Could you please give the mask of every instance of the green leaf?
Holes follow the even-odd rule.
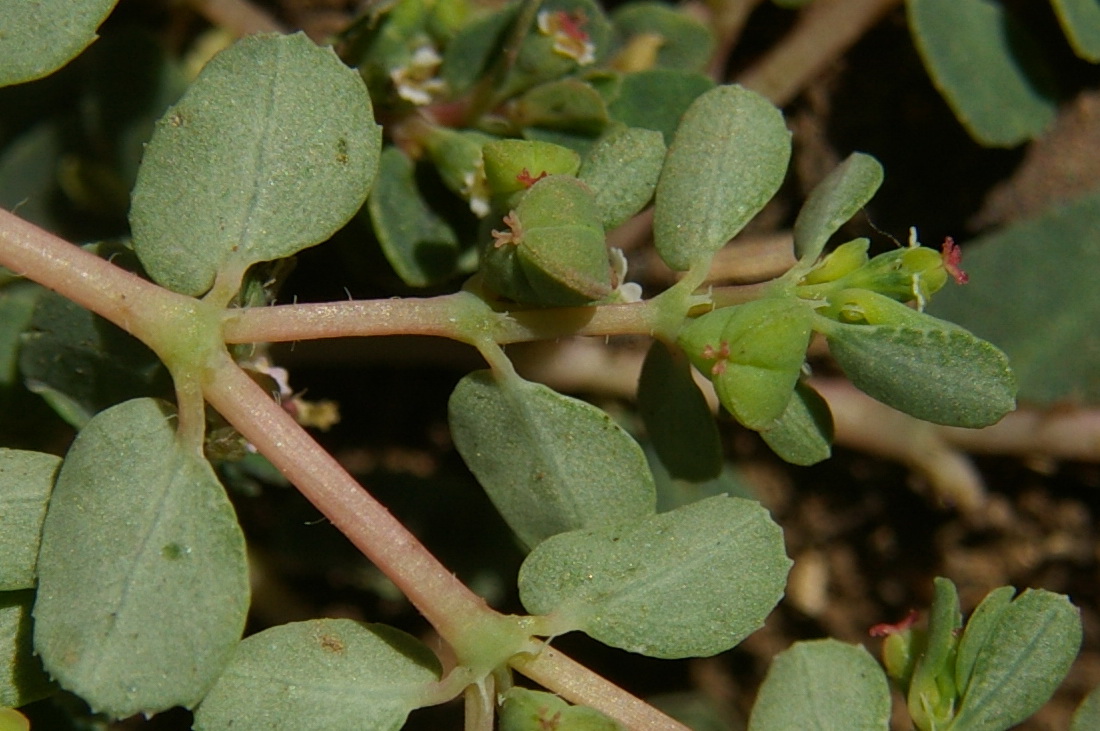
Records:
[[[37,452],[0,448],[0,514],[4,528],[0,535],[0,592],[31,588],[35,585],[35,570],[43,519],[60,460],[57,456]]]
[[[1082,628],[1079,610],[1064,596],[1043,590],[1025,591],[998,614],[999,618],[974,662],[973,673],[957,714],[948,728],[949,731],[1002,731],[1022,722],[1046,703],[1065,677],[1081,646]]]
[[[543,731],[547,729],[560,729],[564,731],[626,731],[622,725],[593,709],[581,706],[572,706],[554,694],[517,687],[510,687],[502,696],[499,727],[500,731]]]
[[[403,632],[381,624],[368,624],[345,619],[319,619],[276,626],[241,641],[221,677],[199,706],[195,715],[195,731],[249,730],[294,731],[305,729],[372,731],[399,730],[411,710],[421,706],[441,674],[439,662],[425,645]]]
[[[959,632],[962,626],[962,618],[957,590],[952,581],[938,576],[934,581],[934,596],[929,615],[929,626],[925,646],[915,664],[907,694],[908,709],[918,728],[923,729],[941,728],[950,721],[957,706],[958,693],[955,680],[955,663]]]
[[[749,499],[757,499],[750,480],[732,464],[724,463],[721,472],[713,479],[697,482],[672,477],[662,463],[650,444],[645,450],[647,458],[656,483],[658,512],[667,512],[709,497],[724,495]]]
[[[817,260],[830,236],[861,209],[872,197],[883,181],[883,168],[874,157],[860,153],[854,153],[816,186],[803,206],[795,222],[793,233],[796,256],[811,263]]]
[[[784,412],[772,427],[759,433],[762,438],[775,453],[789,463],[804,466],[815,464],[830,457],[833,438],[833,420],[828,404],[814,389],[804,382],[798,382]]]
[[[1095,232],[1100,229],[1100,190],[1070,203],[967,244],[964,265],[970,276],[970,284],[960,288],[951,287],[937,294],[927,310],[934,315],[957,322],[1005,351],[1019,380],[1020,401],[1047,405],[1063,401],[1083,403],[1100,403],[1100,328],[1100,298],[1096,293],[1095,272],[1100,271],[1100,248],[1095,245]]]
[[[712,655],[729,649],[760,627],[782,595],[790,562],[785,553],[781,531],[762,506],[751,500],[719,496],[625,525],[573,531],[547,539],[528,555],[519,573],[520,597],[527,610],[534,614],[555,614],[560,621],[614,647],[654,657],[675,658]]]
[[[0,156],[0,207],[16,212],[22,218],[52,232],[63,230],[65,225],[54,204],[58,193],[58,173],[62,151],[62,134],[59,123],[51,118],[35,125],[11,142]]]
[[[500,57],[504,35],[514,21],[521,6],[517,3],[512,3],[463,27],[447,45],[440,69],[440,75],[453,95],[460,95],[472,87],[481,77],[491,61]]]
[[[990,639],[999,624],[1002,612],[1011,602],[1016,590],[1010,586],[1002,586],[988,593],[969,618],[962,636],[959,641],[955,664],[955,673],[956,687],[960,696],[965,694],[973,674],[974,665],[980,651]]]
[[[1100,4],[1095,0],[1051,0],[1063,29],[1075,52],[1078,56],[1093,63],[1100,63]]]
[[[0,87],[32,80],[45,76],[60,68],[74,58],[97,38],[96,30],[116,4],[117,0],[39,0],[35,2],[5,2],[0,8]]]
[[[1100,686],[1097,686],[1090,692],[1078,707],[1073,717],[1069,731],[1092,731],[1100,726]]]
[[[783,181],[790,155],[790,134],[779,111],[762,96],[738,86],[720,86],[699,97],[684,114],[669,150],[657,187],[654,222],[655,245],[662,259],[674,270],[685,270],[696,265],[704,265],[769,201]]]
[[[249,593],[244,541],[231,506],[207,461],[176,439],[174,416],[153,399],[136,399],[99,413],[79,434],[62,464],[45,520],[38,562],[38,591],[35,606],[35,648],[49,672],[65,688],[81,696],[95,710],[119,718],[139,713],[154,713],[177,705],[194,706],[221,672],[243,630]]]
[[[19,707],[50,695],[56,688],[42,668],[40,660],[33,654],[31,608],[34,601],[34,592],[30,590],[0,592],[0,707]]]
[[[328,238],[361,207],[376,170],[382,133],[373,118],[370,100],[360,76],[342,64],[331,49],[317,47],[302,34],[287,36],[250,36],[213,58],[181,100],[158,123],[139,172],[130,215],[135,247],[146,269],[155,281],[184,294],[199,295],[209,289],[219,271],[241,273],[252,264],[288,256]]]
[[[685,13],[659,2],[631,2],[616,9],[611,16],[613,26],[621,37],[621,42],[628,47],[631,40],[639,36],[654,36],[659,43],[654,60],[655,66],[690,71],[705,71],[715,47],[715,37],[708,27]]]
[[[684,113],[697,98],[715,87],[713,80],[701,73],[659,68],[626,74],[619,84],[614,98],[609,105],[609,112],[613,120],[620,122],[629,127],[637,127],[662,132],[666,146],[670,143]]]
[[[448,223],[431,208],[418,188],[414,162],[397,147],[388,147],[381,155],[377,180],[367,200],[371,225],[387,260],[401,279],[409,286],[426,287],[444,281],[455,274],[459,250],[458,237]]]
[[[456,448],[507,523],[526,546],[532,547],[553,535],[578,528],[611,525],[653,514],[656,497],[653,479],[640,446],[604,412],[591,405],[514,376],[495,377],[491,371],[478,371],[461,379],[449,402],[450,425]]]
[[[580,80],[570,78],[550,82],[531,88],[509,106],[509,118],[517,127],[537,127],[556,130],[568,130],[587,135],[598,135],[609,122],[608,113],[603,97],[590,85]]]
[[[827,336],[831,353],[856,387],[887,405],[921,419],[940,424],[976,428],[993,424],[1015,408],[1015,379],[1005,355],[993,345],[954,325],[911,309],[882,295],[867,292],[860,298],[887,313],[892,321],[881,324],[845,324],[818,317],[814,326]]]
[[[846,644],[832,639],[797,642],[774,658],[757,696],[748,727],[749,731],[789,731],[795,729],[813,729],[817,731],[886,731],[889,727],[891,705],[889,684],[881,668],[863,647]]]
[[[910,31],[929,75],[959,120],[975,140],[990,147],[1012,147],[1042,134],[1054,118],[1058,107],[1051,91],[1052,75],[1040,54],[1041,49],[1028,30],[999,3],[988,0],[907,0]]]
[[[643,209],[652,198],[664,161],[666,150],[662,136],[656,131],[639,128],[621,127],[610,132],[599,140],[582,161],[577,177],[594,191],[597,205],[602,213],[604,228],[609,230],[623,223]]]
[[[723,468],[722,447],[714,417],[705,398],[693,380],[690,362],[678,348],[675,352],[659,341],[654,341],[643,364],[638,389],[638,409],[654,448],[672,477],[698,482],[717,477]]]
[[[19,366],[28,389],[41,395],[59,415],[75,427],[81,428],[99,411],[133,397],[166,395],[172,391],[167,372],[157,357],[141,342],[111,323],[56,293],[46,292],[39,297],[29,329],[24,335],[19,358]]]
[[[34,312],[37,300],[46,290],[38,285],[30,282],[11,282],[0,287],[0,399],[3,392],[20,383],[18,367],[19,357],[23,331],[29,326]]]

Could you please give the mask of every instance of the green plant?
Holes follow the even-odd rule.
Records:
[[[873,157],[854,153],[810,194],[794,225],[795,266],[763,286],[702,288],[713,258],[773,197],[786,173],[791,137],[777,108],[740,86],[715,85],[699,72],[711,55],[707,28],[661,5],[627,5],[609,15],[587,0],[527,2],[495,8],[409,0],[369,13],[341,39],[342,59],[299,35],[250,37],[218,54],[158,122],[136,175],[129,214],[132,242],[81,250],[6,212],[0,213],[0,263],[75,304],[7,274],[2,301],[14,334],[29,333],[8,358],[79,434],[63,461],[39,452],[4,450],[0,478],[19,494],[5,523],[2,569],[7,644],[15,673],[2,702],[18,706],[63,687],[111,718],[196,706],[195,728],[397,728],[413,709],[465,696],[469,729],[490,729],[500,693],[502,726],[530,730],[559,712],[572,728],[680,728],[675,722],[549,646],[551,638],[577,630],[614,647],[665,659],[727,651],[759,626],[781,597],[789,564],[778,527],[757,502],[719,493],[656,512],[657,486],[641,446],[608,413],[519,376],[503,345],[572,335],[652,337],[638,396],[653,449],[672,476],[701,484],[723,469],[713,417],[690,369],[712,381],[723,407],[787,461],[810,465],[830,455],[829,407],[804,379],[807,348],[818,333],[856,386],[888,405],[936,424],[982,428],[1014,408],[1015,382],[1004,355],[991,344],[922,310],[938,290],[965,277],[950,241],[939,252],[916,243],[871,258],[866,240],[849,241],[824,254],[829,239],[872,198],[883,177]],[[449,401],[453,443],[527,553],[517,581],[527,616],[499,615],[453,576],[298,425],[263,348],[272,342],[395,334],[432,335],[470,344],[490,366],[462,378]],[[448,668],[420,640],[385,625],[326,619],[281,625],[239,641],[249,603],[245,543],[218,476],[255,449],[300,489],[413,603],[451,649]],[[1079,621],[1066,601],[1047,594],[991,595],[955,645],[960,619],[947,584],[939,584],[929,635],[892,652],[920,656],[910,673],[888,658],[890,673],[909,685],[914,721],[923,729],[967,711],[976,687],[1004,669],[992,653],[1012,653],[1033,673],[1059,680],[1079,644]],[[434,296],[275,306],[283,261],[329,238],[353,216],[365,216],[389,265],[407,287],[441,287],[465,279],[461,289]],[[655,250],[681,281],[648,299],[626,279],[625,256],[607,248],[606,232],[646,209],[652,199]],[[970,629],[1039,621],[1056,619],[1048,656]],[[513,670],[600,715],[512,687]],[[789,717],[770,719],[764,705],[753,728],[791,728]],[[851,652],[825,644],[830,669],[852,662]],[[83,365],[113,388],[83,388]],[[45,61],[8,82],[48,73],[59,61]],[[876,727],[886,727],[881,694],[870,703]],[[1006,728],[1017,715],[963,728]],[[1020,710],[1026,717],[1044,698],[1041,691]],[[26,57],[26,44],[0,50]],[[151,353],[102,321],[135,336]]]

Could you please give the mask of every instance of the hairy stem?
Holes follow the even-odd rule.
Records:
[[[517,671],[554,691],[571,702],[591,707],[618,721],[630,729],[644,729],[648,731],[689,731],[688,727],[663,714],[604,678],[592,673],[582,665],[548,646],[535,655],[517,655],[510,663]]]

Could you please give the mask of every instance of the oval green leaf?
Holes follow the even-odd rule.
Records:
[[[854,153],[816,186],[803,206],[795,222],[793,233],[796,256],[807,264],[813,264],[820,255],[830,236],[861,209],[875,194],[884,179],[882,165],[872,156],[860,153]]]
[[[1015,589],[1010,586],[1002,586],[988,593],[969,618],[962,636],[959,641],[956,653],[955,666],[955,676],[956,688],[960,696],[964,695],[973,673],[974,664],[980,651],[990,639],[1000,620],[1000,614],[1011,602],[1015,594]]]
[[[39,0],[32,2],[13,0],[0,5],[0,87],[24,82],[43,77],[60,68],[74,58],[97,38],[96,31],[116,4],[118,0]]]
[[[827,336],[831,353],[856,387],[885,404],[923,420],[945,425],[978,428],[995,423],[1015,408],[1015,378],[1005,355],[993,345],[954,325],[911,309],[881,295],[867,293],[876,304],[895,318],[893,322],[875,325],[838,323],[818,316],[815,327]]]
[[[368,198],[367,204],[371,225],[387,260],[405,284],[415,287],[426,287],[443,281],[455,274],[459,252],[458,238],[451,226],[431,208],[418,188],[413,161],[397,147],[389,147],[381,155],[377,180]]]
[[[761,436],[771,449],[784,460],[795,465],[808,466],[823,461],[831,456],[831,446],[833,439],[833,420],[828,404],[814,389],[804,382],[798,382],[784,412],[771,428],[760,432]]]
[[[1100,686],[1097,686],[1090,692],[1078,707],[1074,714],[1069,731],[1092,731],[1100,726]]]
[[[210,465],[176,439],[174,415],[153,399],[136,399],[99,413],[80,433],[63,462],[46,515],[38,561],[38,591],[34,611],[34,646],[51,675],[65,688],[81,696],[95,710],[118,718],[196,704],[221,672],[243,630],[249,594],[244,540],[231,506]]]
[[[347,619],[320,619],[280,625],[247,638],[239,644],[223,674],[195,711],[195,731],[298,731],[305,729],[361,731],[396,731],[402,727],[410,711],[424,704],[441,673],[438,660],[426,646],[411,636],[385,625],[362,623]]]
[[[661,2],[631,2],[617,8],[611,15],[612,23],[623,44],[629,45],[631,39],[640,36],[654,37],[660,41],[653,61],[656,66],[691,71],[705,71],[715,47],[715,36],[708,27],[686,13]]]
[[[670,143],[684,113],[699,96],[714,88],[714,82],[705,74],[674,69],[656,68],[627,74],[621,80],[614,92],[614,97],[608,108],[612,119],[631,127],[648,129],[661,132],[666,145]]]
[[[774,658],[757,696],[748,727],[749,731],[790,731],[794,729],[813,729],[817,731],[887,731],[889,727],[891,704],[889,683],[880,666],[863,647],[846,644],[832,639],[799,642]]]
[[[1002,731],[1022,722],[1046,703],[1061,683],[1076,657],[1082,643],[1082,624],[1079,610],[1064,596],[1047,591],[1028,589],[998,613],[999,620],[975,659],[971,677],[957,714],[947,731]]]
[[[509,526],[526,546],[533,547],[552,535],[580,528],[616,524],[653,514],[656,498],[654,482],[640,446],[605,412],[583,401],[560,394],[547,387],[512,376],[495,377],[491,371],[479,371],[462,378],[449,401],[449,420],[456,448]]]
[[[343,65],[330,49],[318,47],[301,34],[289,36],[250,36],[213,58],[181,100],[158,123],[139,172],[130,215],[135,248],[151,278],[170,289],[195,296],[207,291],[220,271],[241,273],[252,264],[288,256],[327,239],[361,207],[376,170],[382,133],[374,121],[369,97],[359,74]]]
[[[1100,5],[1094,0],[1052,0],[1052,4],[1065,33],[1077,55],[1093,63],[1100,63]]]
[[[770,200],[784,179],[791,150],[790,136],[780,111],[762,96],[739,86],[719,86],[700,96],[685,112],[669,149],[656,191],[654,226],[655,245],[661,258],[674,270],[686,270],[694,265],[705,264]]]
[[[1041,48],[1029,32],[1001,3],[988,0],[907,0],[910,31],[928,73],[958,119],[975,140],[986,146],[1011,147],[1040,136],[1054,118],[1058,107],[1050,88],[1052,75],[1040,54]]]
[[[613,647],[661,658],[708,656],[730,649],[760,626],[782,596],[790,563],[785,553],[781,530],[757,502],[721,495],[625,525],[575,531],[548,538],[527,557],[519,573],[519,591],[524,606],[533,614],[556,614],[559,621]]]
[[[3,526],[0,536],[0,592],[31,588],[35,585],[35,569],[42,527],[49,498],[60,461],[56,456],[38,452],[0,448],[0,516]]]
[[[656,131],[640,128],[623,127],[612,131],[600,139],[585,157],[578,173],[578,178],[593,190],[597,205],[601,211],[604,228],[609,230],[623,223],[644,208],[652,198],[664,161],[666,150],[662,135]]]
[[[678,348],[675,352],[659,341],[654,341],[643,363],[638,389],[638,410],[654,448],[671,477],[699,482],[715,478],[720,474],[723,465],[721,440],[713,416],[704,396],[694,381],[689,361]]]

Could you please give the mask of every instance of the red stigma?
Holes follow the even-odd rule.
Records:
[[[945,270],[950,274],[956,283],[960,285],[965,284],[969,281],[969,277],[967,273],[961,269],[962,254],[960,248],[955,243],[952,237],[948,236],[944,241],[941,254]]]
[[[535,183],[544,178],[549,174],[545,171],[543,171],[537,176],[532,176],[528,169],[525,166],[516,177],[517,182],[521,183],[526,188],[530,188]]]
[[[877,624],[871,627],[868,632],[871,637],[882,637],[901,633],[911,628],[916,622],[918,618],[918,613],[915,609],[911,609],[903,619],[896,623],[885,623]]]
[[[588,41],[589,37],[582,26],[588,21],[583,12],[579,10],[574,12],[559,11],[556,15],[561,32],[568,37],[574,40],[582,43]]]

